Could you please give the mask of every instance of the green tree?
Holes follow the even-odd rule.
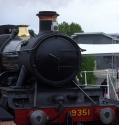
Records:
[[[66,22],[61,22],[63,23],[59,24],[59,31],[64,33],[70,36],[77,32],[83,32],[83,31],[80,25],[76,23],[73,23],[73,22],[70,24],[69,24]]]
[[[92,56],[83,56],[82,59],[81,70],[84,71],[93,71],[95,66],[95,58]]]
[[[82,59],[81,67],[81,71],[90,71],[94,71],[95,63],[95,58],[92,56],[83,56]],[[87,79],[88,84],[94,84],[96,79],[96,78],[93,72],[88,72],[86,73]],[[80,81],[83,85],[85,82],[85,76],[84,72],[83,72],[80,74],[79,72],[78,76],[80,80]]]

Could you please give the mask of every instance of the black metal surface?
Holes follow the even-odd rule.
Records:
[[[3,43],[4,45],[4,42],[11,36],[8,34],[3,34],[5,35],[0,35],[0,47]],[[0,48],[0,50],[1,50],[1,49]]]
[[[3,121],[10,121],[14,120],[14,117],[8,112],[4,109],[5,108],[0,107],[0,120]]]
[[[59,16],[59,14],[58,14],[54,11],[41,11],[36,15],[39,16]]]
[[[53,88],[49,90],[50,89],[45,89],[37,88],[37,91],[36,91],[34,86],[31,87],[27,88],[20,87],[16,88],[5,87],[0,89],[2,94],[0,102],[4,106],[6,106],[8,104],[10,108],[14,109],[23,108],[25,108],[23,109],[32,107],[39,108],[58,108],[58,105],[61,104],[65,107],[74,107],[89,106],[96,105],[92,103],[79,89],[75,88],[71,88],[65,89],[66,88],[61,89],[58,88],[54,90]],[[94,90],[92,91],[95,92],[96,92],[96,95],[93,93],[91,93],[91,90],[87,89],[84,89],[85,92],[95,101],[97,105],[105,105],[110,104],[112,105],[114,103],[108,102],[106,104],[100,101],[100,93],[101,93],[100,89]],[[73,99],[72,97],[73,95]],[[96,98],[94,97],[96,96]]]
[[[20,69],[20,65],[24,65],[28,71],[29,71],[34,74],[40,80],[45,82],[46,83],[51,84],[55,86],[64,84],[64,83],[68,82],[74,78],[79,70],[79,68],[81,60],[81,54],[80,49],[78,46],[72,39],[57,32],[44,32],[46,33],[39,34],[38,37],[30,39],[30,40],[22,44],[21,40],[16,38],[14,33],[9,36],[7,40],[2,39],[3,42],[0,48],[1,52],[1,63],[3,67],[7,70],[13,71],[16,70],[16,71]]]
[[[17,26],[15,25],[0,25],[0,35],[3,34],[11,34],[14,29],[17,29]]]
[[[40,31],[51,31],[51,29],[52,21],[50,20],[44,20],[46,21],[42,20],[40,22]]]
[[[19,75],[16,85],[16,87],[22,86],[24,83],[25,85],[26,73],[27,75],[26,71],[26,67],[25,69],[24,65],[22,65]]]
[[[20,59],[21,65],[24,64],[27,70],[28,70],[34,74],[35,74],[38,79],[48,84],[56,86],[61,85],[70,81],[74,78],[79,70],[81,61],[81,54],[80,49],[76,43],[71,39],[68,37],[58,33],[54,33],[50,32],[49,33],[39,34],[38,38],[29,40],[29,41],[26,45],[22,46],[20,53]]]

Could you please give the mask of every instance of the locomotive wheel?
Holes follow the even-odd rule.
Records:
[[[31,125],[46,125],[47,119],[47,115],[45,114],[46,113],[41,110],[38,110],[34,111],[31,115],[31,119],[30,119],[31,121]]]
[[[115,113],[115,117],[111,125],[119,125],[119,110]]]
[[[115,115],[115,112],[110,108],[105,108],[101,110],[100,113],[100,119],[103,124],[108,125],[112,123],[114,119]]]
[[[84,124],[80,122],[78,123],[76,124],[78,125],[82,125]]]

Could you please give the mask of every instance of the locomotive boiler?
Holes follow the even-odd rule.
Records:
[[[80,65],[81,56],[80,49],[76,43],[73,40],[66,36],[56,31],[57,29],[56,16],[57,18],[58,14],[54,12],[40,12],[38,15],[40,19],[40,31],[37,37],[32,37],[31,39],[27,40],[23,40],[19,38],[15,38],[5,41],[1,41],[3,45],[1,45],[1,65],[2,69],[1,70],[9,72],[9,73],[14,72],[18,73],[18,80],[16,84],[18,86],[24,82],[26,75],[30,78],[29,79],[33,76],[34,77],[40,81],[50,85],[57,86],[62,86],[62,84],[65,84],[71,81],[76,75],[79,69]],[[26,35],[29,36],[28,32]],[[18,35],[19,37],[19,32]]]
[[[93,125],[97,122],[100,124],[110,124],[113,120],[117,109],[115,105],[110,102],[106,102],[106,106],[104,100],[100,101],[100,89],[81,88],[78,82],[75,77],[80,70],[81,58],[81,50],[74,40],[63,34],[58,31],[58,26],[56,21],[58,14],[53,11],[42,11],[37,14],[39,18],[39,34],[36,36],[31,36],[28,31],[27,26],[21,26],[10,29],[11,32],[7,34],[1,32],[0,39],[0,121],[8,121],[13,120],[18,125],[72,125],[89,124]]]

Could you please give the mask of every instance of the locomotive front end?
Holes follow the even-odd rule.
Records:
[[[58,32],[56,27],[57,27],[56,17],[59,15],[55,12],[47,11],[43,11],[36,15],[39,17],[40,27],[39,33],[37,37],[29,40],[28,42],[22,45],[20,53],[20,61],[22,66],[23,64],[26,68],[28,72],[29,71],[33,74],[41,81],[49,85],[54,86],[61,86],[69,82],[73,79],[74,79],[76,75],[79,71],[81,60],[81,52],[79,47],[72,39],[67,36],[63,34]]]

